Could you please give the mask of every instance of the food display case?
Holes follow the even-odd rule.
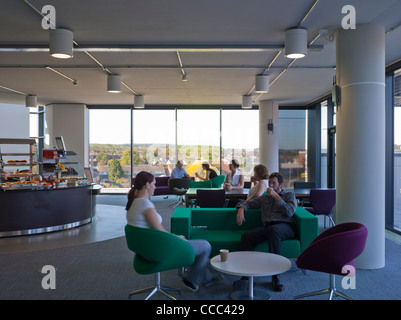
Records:
[[[85,178],[84,168],[81,163],[83,163],[74,151],[68,151],[61,153],[56,149],[47,149],[43,151],[42,164],[42,168],[41,172],[46,181],[60,180],[61,184],[69,182],[76,180],[80,184],[84,184],[89,181]]]
[[[61,167],[65,169],[71,166],[75,168],[73,174],[67,170],[59,170],[54,176],[50,174],[45,180],[38,174],[40,165],[36,160],[34,149],[36,141],[32,139],[0,139],[0,237],[5,237],[56,231],[76,227],[91,222],[95,214],[96,195],[99,191],[98,187],[84,178],[83,167],[80,172],[80,165],[78,159],[66,157],[59,159],[54,163],[62,163]],[[14,152],[10,145],[23,145],[27,145],[27,150],[22,152]]]
[[[32,183],[33,177],[37,171],[38,164],[36,161],[36,156],[34,152],[34,146],[37,142],[33,139],[0,139],[0,186],[3,190],[26,189],[36,188],[36,185]],[[9,149],[3,150],[9,144]],[[17,151],[11,147],[18,147]],[[1,145],[3,145],[3,149],[2,151]]]

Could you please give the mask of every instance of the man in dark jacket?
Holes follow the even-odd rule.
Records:
[[[236,219],[239,226],[246,222],[243,213],[249,209],[257,208],[261,208],[261,217],[263,226],[254,229],[243,234],[241,240],[240,251],[253,251],[256,246],[260,243],[267,240],[269,241],[269,250],[271,253],[280,254],[281,241],[294,238],[295,236],[295,219],[294,215],[296,208],[296,199],[293,193],[282,190],[283,181],[283,177],[280,173],[276,172],[269,175],[269,187],[266,191],[266,194],[253,200],[243,202],[237,205],[238,210]],[[272,282],[274,290],[281,291],[283,287],[277,276],[272,276]],[[233,286],[243,286],[242,279],[235,282]]]

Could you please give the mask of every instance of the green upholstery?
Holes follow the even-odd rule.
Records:
[[[190,188],[210,188],[212,187],[212,183],[211,180],[203,181],[192,181],[191,179],[190,184]]]
[[[205,239],[212,245],[211,257],[219,254],[219,250],[223,248],[233,251],[238,251],[240,246],[241,238],[243,233],[262,225],[260,211],[260,209],[251,209],[245,212],[245,222],[240,226],[237,225],[236,219],[237,209],[233,208],[176,208],[171,219],[171,232],[178,235],[183,235],[188,239]],[[318,234],[318,218],[300,206],[295,213],[297,232],[296,239],[282,241],[280,254],[288,258],[296,258],[315,239]],[[257,246],[255,251],[269,252],[269,245],[267,240]]]
[[[223,183],[224,183],[226,176],[224,175],[220,175],[211,179],[210,180],[212,184],[212,188],[221,188]]]
[[[150,274],[184,267],[193,264],[195,258],[195,254],[191,245],[186,241],[173,234],[155,229],[135,227],[130,225],[126,225],[125,230],[127,245],[130,250],[136,253],[133,264],[135,271],[140,274]]]

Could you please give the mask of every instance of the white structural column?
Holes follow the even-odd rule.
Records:
[[[274,100],[264,100],[259,102],[259,143],[260,159],[260,163],[266,165],[270,173],[279,171],[279,138],[278,115],[278,102]]]
[[[68,151],[74,151],[83,162],[83,166],[88,166],[89,152],[89,112],[85,104],[52,104],[46,106],[47,133],[49,134],[50,147],[54,147],[54,137],[63,136]]]
[[[353,221],[364,224],[368,230],[368,236],[364,252],[355,261],[356,267],[364,269],[375,269],[384,267],[385,263],[385,140],[385,34],[383,26],[368,24],[370,25],[357,25],[356,29],[342,30],[337,31],[337,41],[336,72],[337,82],[341,88],[341,102],[337,110],[336,119],[336,212],[336,223]]]

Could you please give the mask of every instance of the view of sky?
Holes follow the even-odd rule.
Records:
[[[219,145],[220,137],[220,110],[179,110],[177,114],[178,127],[177,125],[178,144],[188,144]],[[175,110],[134,110],[134,143],[158,143],[175,144]],[[90,143],[105,143],[130,144],[130,110],[98,110],[90,109]],[[229,110],[223,112],[222,128],[223,146],[233,148],[243,148],[245,144],[249,148],[257,148],[259,143],[257,139],[251,139],[248,137],[258,137],[259,133],[258,118],[258,110],[249,110],[245,112],[242,110]]]

